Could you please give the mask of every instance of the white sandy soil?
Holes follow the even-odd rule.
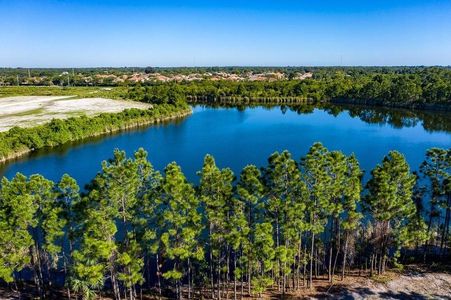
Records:
[[[378,299],[404,300],[413,299],[423,300],[428,299],[451,299],[451,275],[446,273],[414,273],[406,275],[402,275],[384,284],[375,282],[369,279],[357,282],[347,287],[342,294],[333,296],[335,299],[354,299],[358,300],[369,299],[373,300]]]
[[[129,108],[147,109],[152,107],[150,104],[128,101],[115,100],[102,98],[75,98],[71,96],[18,96],[12,97],[0,98],[0,131],[6,131],[12,127],[16,126],[23,127],[30,127],[45,123],[55,118],[60,119],[76,116],[84,114],[90,116],[96,115],[104,112],[109,113],[119,112]]]

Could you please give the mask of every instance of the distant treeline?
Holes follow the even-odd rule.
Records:
[[[0,80],[8,85],[20,85],[21,80],[35,76],[44,76],[45,81],[32,84],[66,86],[76,86],[97,85],[120,86],[129,91],[122,92],[122,97],[142,101],[157,103],[166,103],[178,100],[200,103],[224,103],[235,104],[258,103],[298,103],[308,101],[326,101],[370,104],[411,108],[441,109],[445,110],[450,109],[451,97],[451,68],[447,67],[299,67],[264,67],[184,68],[149,68],[142,68],[54,69],[0,69]],[[129,81],[115,82],[112,77],[98,77],[94,75],[131,75],[135,71],[150,73],[158,72],[168,75],[219,71],[239,74],[249,72],[282,72],[286,78],[282,80],[249,81],[215,80],[204,79],[200,80],[172,82],[146,81],[142,84]],[[312,78],[294,79],[298,73],[312,72]],[[85,76],[91,76],[87,83]]]
[[[156,103],[167,102],[173,99],[186,99],[190,102],[203,103],[228,103],[235,104],[258,103],[296,103],[308,101],[345,101],[351,103],[360,103],[390,106],[425,108],[435,108],[449,109],[451,104],[451,70],[436,68],[432,68],[410,73],[375,73],[367,72],[350,75],[345,72],[341,72],[318,74],[313,78],[302,80],[256,81],[211,81],[207,80],[175,83],[150,83],[144,86],[138,85],[130,87],[125,95],[129,99]]]
[[[82,194],[76,181],[66,174],[56,184],[40,175],[26,176],[19,174],[9,180],[3,177],[0,189],[0,282],[18,291],[32,292],[41,298],[91,299],[99,295],[132,300],[148,295],[182,299],[225,299],[260,296],[267,291],[273,296],[281,297],[305,288],[313,288],[315,279],[327,277],[330,286],[347,276],[371,276],[384,273],[387,268],[403,269],[402,263],[443,261],[449,263],[450,247],[449,235],[451,212],[450,149],[429,149],[418,174],[413,174],[402,153],[391,150],[373,170],[364,189],[362,182],[362,171],[355,156],[329,150],[319,143],[315,143],[304,157],[297,160],[287,151],[272,153],[265,167],[245,166],[237,178],[229,168],[220,169],[212,156],[207,155],[198,174],[201,182],[196,186],[188,182],[180,167],[174,161],[166,167],[163,174],[153,168],[144,150],[140,149],[129,159],[123,151],[116,150],[112,159],[103,162],[101,170]]]
[[[53,119],[48,123],[38,126],[30,128],[26,128],[14,127],[5,132],[0,132],[0,162],[10,159],[41,148],[58,146],[68,142],[79,140],[128,128],[162,121],[166,119],[173,118],[187,114],[191,111],[184,101],[173,105],[169,104],[154,105],[154,107],[148,110],[132,109],[128,109],[118,113],[103,113],[97,116],[93,117],[82,116],[65,119]]]
[[[268,66],[264,67],[256,66],[249,66],[201,67],[151,67],[153,66],[141,67],[137,66],[135,67],[104,67],[82,68],[70,68],[72,67],[63,68],[0,68],[0,76],[19,76],[23,77],[32,76],[58,76],[62,73],[66,72],[70,74],[74,73],[86,75],[107,74],[123,75],[130,74],[137,72],[168,74],[182,74],[223,72],[233,74],[274,72],[278,72],[288,74],[313,72],[318,76],[328,76],[336,72],[344,72],[352,76],[355,76],[372,73],[383,74],[409,74],[416,73],[431,69],[438,69],[451,70],[451,66],[438,67],[414,66],[370,66],[366,67],[360,66],[336,66],[332,67],[310,66]]]

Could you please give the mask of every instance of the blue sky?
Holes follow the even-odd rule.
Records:
[[[0,0],[0,67],[79,67],[102,66],[161,66],[290,65],[451,65],[451,1],[384,0],[364,1],[281,0],[277,1],[260,0],[224,1],[169,1],[96,0],[58,1]]]

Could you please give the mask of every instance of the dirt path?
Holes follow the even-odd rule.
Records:
[[[0,98],[0,131],[5,131],[15,126],[24,127],[29,127],[48,122],[53,118],[57,118],[61,119],[85,114],[90,116],[99,114],[103,112],[119,112],[129,108],[147,109],[152,107],[150,104],[128,101],[115,100],[102,98],[75,98],[71,96],[18,96],[12,97]]]

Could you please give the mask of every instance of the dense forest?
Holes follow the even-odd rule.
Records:
[[[302,80],[254,81],[244,81],[240,82],[223,80],[219,81],[213,81],[207,80],[176,83],[150,83],[144,86],[136,85],[130,88],[126,94],[127,98],[141,101],[164,102],[171,98],[186,99],[190,102],[201,103],[229,103],[236,104],[259,103],[292,103],[309,101],[326,101],[331,100],[339,102],[359,103],[392,106],[426,108],[440,107],[447,109],[451,106],[451,71],[442,69],[428,69],[417,73],[398,74],[368,73],[350,75],[344,72],[329,73],[317,75],[313,78]]]
[[[412,108],[449,110],[451,99],[451,69],[447,67],[274,67],[260,68],[256,67],[192,68],[149,68],[48,69],[0,69],[0,81],[5,85],[21,85],[28,78],[34,79],[27,85],[66,86],[119,86],[128,87],[121,97],[142,101],[151,101],[157,103],[166,102],[170,99],[183,99],[192,102],[212,103],[217,102],[238,104],[255,103],[297,103],[305,101],[325,101],[359,103]],[[226,76],[215,79],[201,76],[209,72],[223,72],[220,74],[253,74],[259,72],[279,72],[284,79],[272,80],[228,80]],[[121,76],[132,76],[136,72],[143,74],[152,74],[157,72],[169,76],[180,74],[199,74],[196,80],[183,80],[175,79],[169,82],[139,79],[132,81]],[[295,76],[311,72],[311,77],[300,79]],[[46,78],[40,82],[38,78]]]
[[[104,73],[120,75],[132,74],[138,72],[148,73],[173,74],[213,73],[218,72],[222,72],[234,74],[274,72],[278,72],[288,74],[313,72],[319,76],[328,76],[336,72],[345,72],[351,75],[355,75],[372,73],[379,74],[412,74],[432,69],[436,69],[451,70],[451,66],[430,67],[422,66],[342,66],[327,67],[315,66],[270,66],[266,67],[250,66],[200,67],[136,67],[104,67],[80,68],[0,68],[0,76],[8,76],[12,77],[12,83],[16,84],[15,80],[18,76],[23,78],[37,76],[58,76],[65,72],[69,73],[87,75],[106,74]]]
[[[46,147],[52,147],[64,144],[68,142],[79,140],[103,134],[111,133],[116,131],[147,124],[156,123],[188,114],[192,111],[187,104],[183,102],[178,103],[155,105],[150,109],[146,110],[134,109],[128,109],[118,113],[103,113],[97,116],[91,117],[83,116],[64,119],[53,119],[48,123],[30,128],[26,128],[14,127],[5,132],[0,132],[0,162],[1,162],[25,153]]]
[[[163,174],[153,168],[144,150],[140,149],[130,158],[122,151],[116,150],[112,159],[103,162],[101,171],[83,191],[68,174],[55,183],[39,175],[26,176],[18,174],[10,180],[2,178],[0,195],[0,279],[12,289],[22,292],[29,282],[41,298],[55,290],[64,291],[67,297],[89,299],[101,294],[118,299],[135,299],[149,293],[175,298],[236,298],[245,295],[261,295],[268,290],[279,295],[314,287],[316,277],[326,276],[331,283],[341,280],[352,272],[361,276],[383,274],[387,268],[402,269],[403,264],[418,261],[447,261],[450,257],[449,229],[451,205],[450,149],[429,149],[418,173],[412,173],[403,155],[395,151],[388,153],[372,171],[368,182],[363,186],[361,169],[355,156],[329,150],[319,143],[315,143],[305,156],[297,160],[288,151],[272,153],[263,169],[249,164],[237,176],[228,168],[219,169],[212,156],[207,155],[199,172],[199,183],[195,185],[187,181],[180,167],[174,161],[166,167]]]

